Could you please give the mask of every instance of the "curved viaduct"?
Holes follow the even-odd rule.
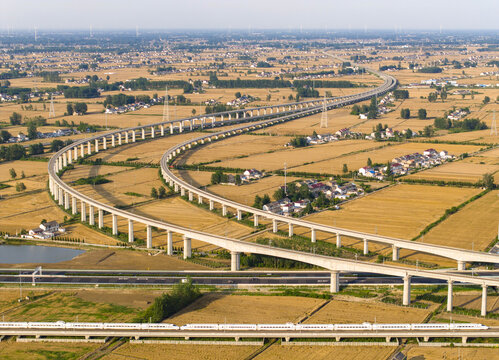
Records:
[[[82,222],[87,221],[91,225],[95,225],[95,213],[98,213],[98,228],[104,227],[104,212],[111,214],[113,236],[118,234],[118,216],[127,219],[129,243],[134,241],[134,223],[143,224],[146,228],[146,243],[148,248],[152,248],[152,227],[164,230],[168,240],[167,254],[173,255],[172,234],[177,233],[184,236],[184,258],[191,257],[191,238],[221,247],[231,251],[231,270],[239,270],[239,260],[241,252],[253,253],[290,259],[315,265],[331,270],[331,291],[336,292],[339,288],[338,275],[340,271],[358,271],[397,276],[404,278],[403,305],[410,305],[411,276],[421,276],[449,281],[448,311],[452,309],[452,286],[454,282],[462,282],[482,286],[482,315],[486,314],[487,286],[499,286],[499,280],[429,271],[408,269],[401,267],[361,262],[283,249],[226,238],[134,214],[97,201],[77,191],[62,181],[59,176],[66,167],[79,159],[108,148],[108,142],[113,147],[137,141],[137,131],[141,139],[165,136],[165,127],[170,129],[170,134],[184,132],[187,123],[190,130],[206,126],[207,119],[211,119],[211,126],[252,121],[259,121],[228,130],[210,134],[182,143],[171,149],[163,156],[161,163],[163,175],[174,188],[183,192],[188,191],[190,199],[197,194],[199,202],[208,199],[212,208],[214,202],[220,202],[224,208],[234,207],[240,220],[242,210],[254,214],[257,222],[258,216],[270,217],[274,223],[274,231],[278,220],[290,223],[292,219],[277,217],[268,213],[241,205],[199,190],[176,178],[169,170],[167,164],[174,156],[191,147],[224,137],[318,113],[322,110],[322,101],[308,101],[298,103],[241,110],[176,120],[118,130],[77,141],[55,153],[48,163],[49,181],[49,189],[56,202],[74,215],[79,212]],[[397,82],[393,77],[372,71],[386,80],[382,86],[364,93],[337,98],[324,99],[329,109],[368,99],[373,96],[382,94],[394,88]],[[339,240],[341,235],[359,236],[368,241],[392,242],[399,248],[410,248],[406,241],[323,226],[304,221],[295,225],[310,227],[313,235],[316,230],[337,233]],[[497,262],[497,258],[490,258],[475,260],[480,253],[474,253],[467,258],[464,250],[445,248],[456,252],[455,256],[470,261]],[[424,250],[416,250],[432,253],[438,252],[437,247],[428,245]]]

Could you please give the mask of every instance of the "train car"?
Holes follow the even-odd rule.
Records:
[[[187,324],[180,327],[181,330],[200,330],[204,331],[204,330],[208,331],[213,330],[217,330],[219,329],[219,325],[217,324]]]
[[[296,330],[296,325],[292,323],[288,323],[284,324],[257,324],[257,330]]]
[[[454,330],[487,330],[488,326],[476,323],[452,323],[449,325],[449,329]]]
[[[63,321],[58,321],[56,322],[28,322],[28,328],[43,328],[60,329],[64,329],[65,327],[65,322]]]
[[[334,330],[334,325],[332,324],[298,324],[295,326],[297,331],[330,331]]]
[[[103,325],[103,329],[141,329],[142,324],[140,323],[104,323]]]
[[[150,330],[178,330],[181,328],[178,326],[173,324],[163,323],[143,323],[141,328],[143,329]]]
[[[411,324],[373,324],[372,326],[372,330],[411,330]]]
[[[78,322],[74,323],[66,323],[65,329],[103,329],[104,324],[102,323],[79,322]]]
[[[411,324],[411,330],[448,330],[449,328],[449,324],[443,324],[445,323],[440,324],[437,324],[424,323],[420,324]]]
[[[0,322],[0,328],[28,328],[28,322]]]
[[[255,324],[219,324],[219,330],[236,330],[249,331],[253,331],[257,330],[257,325]]]
[[[344,330],[348,331],[365,330],[372,330],[372,326],[371,324],[366,322],[367,323],[357,324],[335,324],[334,326],[334,330]]]

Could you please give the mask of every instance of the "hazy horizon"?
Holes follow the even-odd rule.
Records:
[[[278,0],[270,1],[258,0],[242,3],[226,0],[186,0],[181,2],[146,0],[140,2],[140,7],[130,0],[92,0],[80,1],[51,0],[44,3],[32,0],[18,0],[4,3],[0,18],[0,30],[29,30],[35,28],[54,31],[69,30],[84,30],[92,27],[94,31],[125,30],[166,30],[301,30],[345,30],[358,31],[381,30],[402,32],[413,31],[449,31],[498,30],[497,14],[499,13],[499,2],[492,0],[477,0],[472,3],[461,0],[439,0],[435,1],[423,0],[416,4],[390,0],[380,0],[375,3],[365,0],[360,0],[354,3],[339,3],[331,1],[310,0],[306,3],[295,0]]]

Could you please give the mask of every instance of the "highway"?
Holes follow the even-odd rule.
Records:
[[[191,278],[194,284],[200,285],[223,286],[240,286],[305,285],[329,285],[331,280],[330,272],[314,271],[267,271],[230,272],[220,271],[194,271],[190,272],[178,271],[159,271],[139,272],[135,271],[79,270],[43,270],[43,275],[35,275],[35,283],[40,285],[47,284],[58,285],[62,284],[71,285],[119,285],[128,286],[147,285],[151,286],[172,285],[178,283],[187,276]],[[340,276],[340,285],[403,285],[403,279],[395,276],[383,276],[365,273],[347,273]],[[0,283],[8,284],[31,283],[33,279],[32,275],[33,271],[28,269],[19,270],[11,269],[0,269]],[[447,285],[445,280],[421,277],[413,278],[413,284],[422,285]],[[499,278],[499,273],[491,271],[476,272],[477,276]]]

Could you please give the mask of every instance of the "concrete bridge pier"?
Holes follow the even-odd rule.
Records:
[[[65,210],[68,210],[70,208],[69,201],[69,194],[68,192],[64,192],[64,206]]]
[[[363,253],[364,255],[368,255],[369,252],[368,247],[368,241],[367,239],[363,239]]]
[[[146,137],[145,130],[143,127],[141,130],[141,137],[144,141]]]
[[[107,150],[107,138],[105,137],[103,137],[103,150]]]
[[[132,130],[132,142],[136,142],[136,134],[135,130]]]
[[[117,234],[118,236],[118,228],[117,219],[117,215],[113,214],[112,215],[112,234],[116,236]]]
[[[314,243],[316,242],[316,231],[315,229],[311,229],[311,242]]]
[[[111,135],[111,146],[114,147],[116,146],[116,142],[115,135]]]
[[[222,205],[222,216],[226,216],[227,214],[227,207],[226,205]]]
[[[198,202],[199,204],[203,204],[203,199],[201,195],[198,195]]]
[[[67,153],[68,160],[68,164],[72,164],[73,161],[72,150],[69,150]]]
[[[403,293],[403,305],[406,306],[410,305],[411,299],[411,276],[406,274],[403,279],[404,280]]]
[[[67,165],[67,155],[65,152],[61,155],[63,155],[63,167],[66,167]]]
[[[84,157],[84,144],[81,144],[80,147],[80,156],[83,157]]]
[[[94,145],[95,149],[95,152],[98,153],[99,151],[99,141],[97,138],[95,141],[95,147]]]
[[[95,225],[95,221],[94,208],[92,205],[89,205],[89,225]]]
[[[292,223],[289,223],[288,228],[289,237],[292,237],[294,234],[294,227]]]
[[[400,250],[399,248],[394,245],[392,247],[392,259],[393,261],[397,261],[399,260]]]
[[[209,200],[209,210],[212,211],[214,210],[214,202],[213,200]]]
[[[254,214],[254,227],[258,227],[259,225],[259,218],[257,214]]]
[[[125,133],[125,143],[127,143],[128,145],[129,141],[129,134],[127,130]]]
[[[122,134],[120,133],[119,132],[117,137],[118,139],[118,145],[121,146],[122,144]]]
[[[273,228],[273,232],[276,233],[277,233],[278,229],[278,223],[276,219],[273,219],[272,222]]]
[[[169,230],[167,230],[167,255],[173,255],[173,241],[172,237],[173,233]]]
[[[482,291],[481,308],[481,316],[486,316],[487,312],[487,285],[483,284],[485,285],[482,285]]]
[[[173,134],[174,132],[174,128],[172,123],[170,123],[170,134]]]
[[[337,232],[336,239],[336,246],[337,248],[341,248],[342,244],[341,241],[341,235],[338,233]]]
[[[188,198],[191,203],[193,200],[193,192],[189,191]]]
[[[86,221],[86,205],[82,200],[81,202],[81,221],[84,222]]]
[[[184,235],[184,245],[183,258],[186,259],[191,257],[192,256],[191,245],[191,239]]]
[[[155,138],[155,129],[152,125],[151,130],[151,138]]]
[[[460,271],[462,271],[466,269],[466,262],[464,261],[458,260],[458,264],[457,269]]]
[[[75,215],[77,214],[77,201],[76,197],[72,196],[72,214]]]
[[[240,269],[240,254],[241,253],[232,251],[231,254],[231,271],[239,271]]]
[[[130,243],[134,242],[134,227],[133,220],[129,219],[128,220],[128,242]]]
[[[339,284],[339,271],[331,271],[330,288],[330,292],[333,293],[337,293],[339,290],[340,289]]]
[[[240,221],[242,220],[242,211],[238,209],[236,210],[237,216],[237,220]]]
[[[91,141],[87,142],[87,154],[90,155],[91,155],[92,151],[91,153],[91,142],[89,142]]]
[[[147,225],[146,228],[146,247],[149,249],[153,248],[152,247],[152,227],[149,225]]]
[[[160,134],[162,138],[165,134],[164,125],[160,125]]]
[[[453,282],[450,278],[448,281],[448,288],[447,307],[447,311],[450,312],[452,311],[453,307]]]
[[[98,226],[100,230],[103,226],[103,221],[104,211],[101,209],[99,209],[98,212]]]

